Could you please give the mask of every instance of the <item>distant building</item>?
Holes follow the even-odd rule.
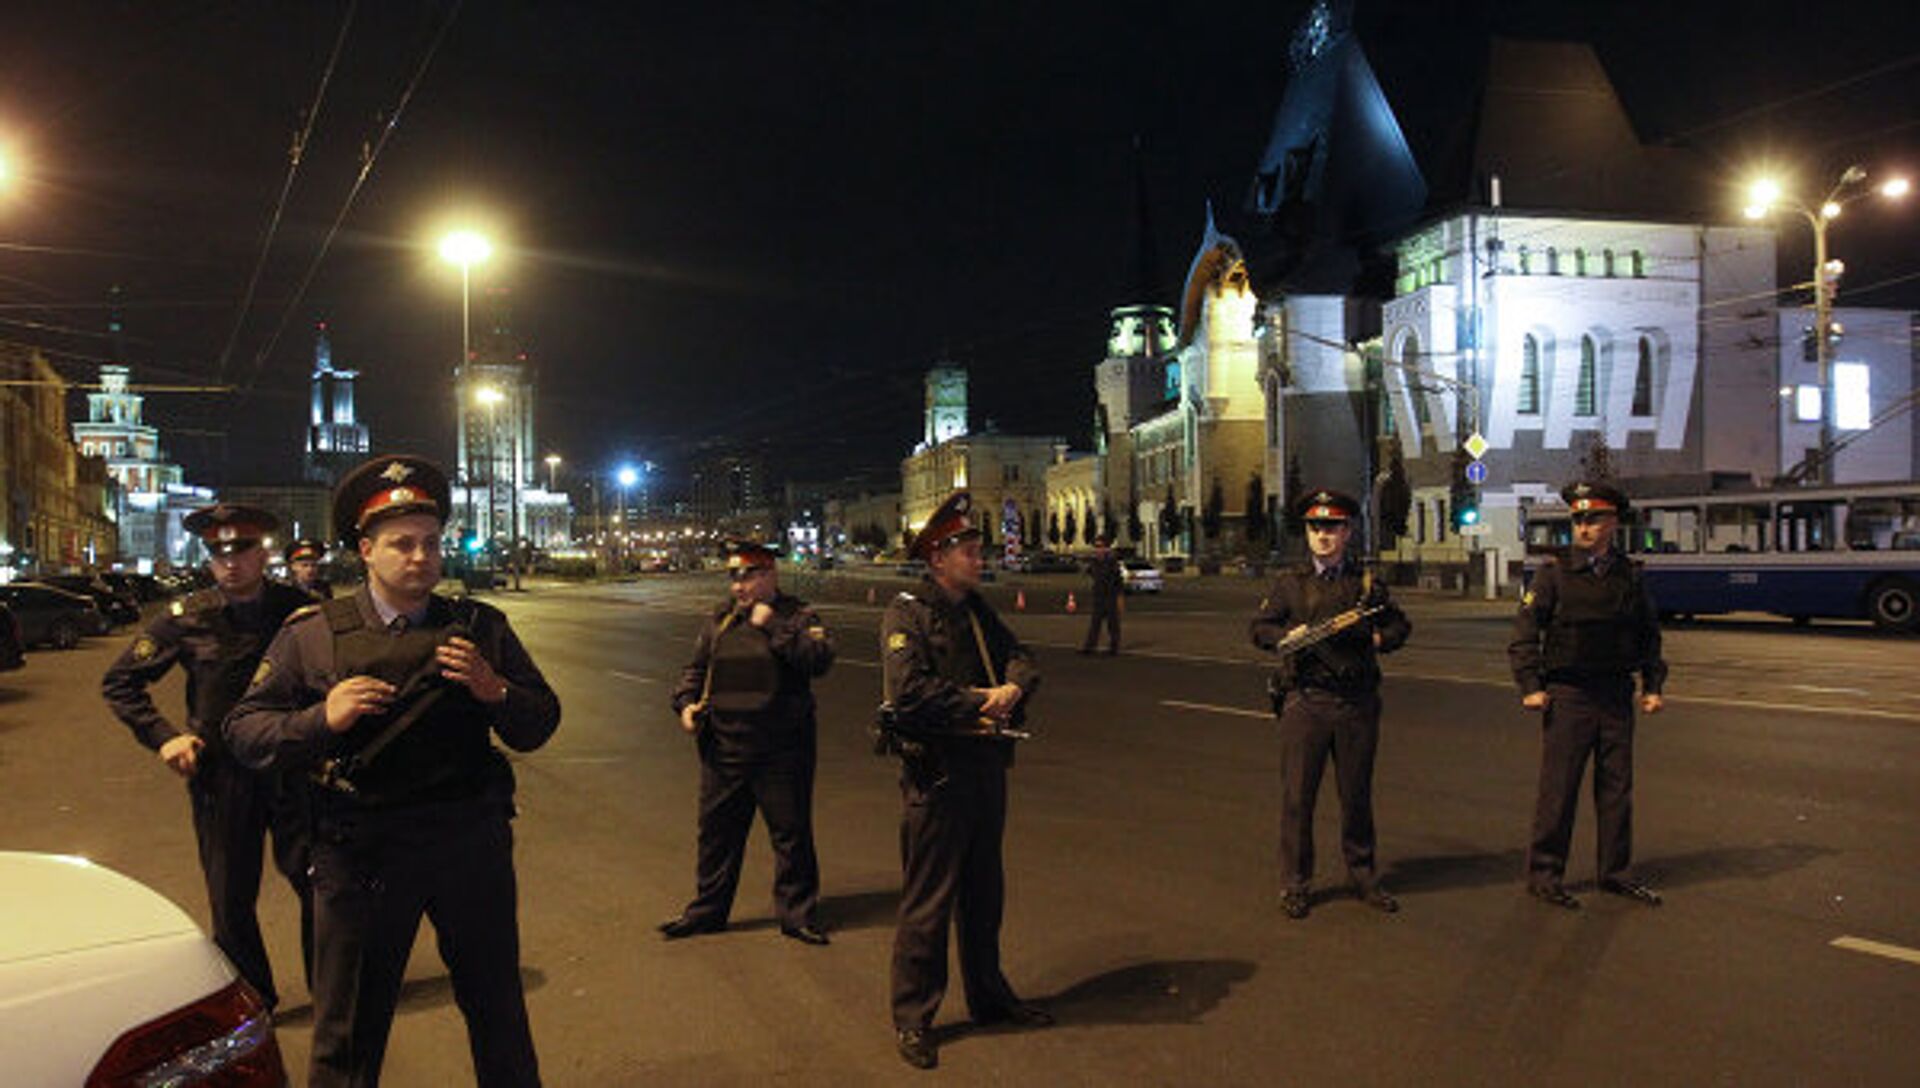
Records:
[[[1920,451],[1913,414],[1920,356],[1915,354],[1915,313],[1847,307],[1831,311],[1840,331],[1832,353],[1836,454],[1832,481],[1839,484],[1920,479]],[[1811,311],[1782,310],[1778,313],[1779,463],[1785,472],[1819,449],[1821,402]]]
[[[100,390],[87,394],[88,420],[72,423],[73,435],[83,454],[101,457],[117,487],[114,515],[118,532],[118,548],[121,558],[139,568],[197,563],[203,555],[196,540],[181,528],[181,519],[193,509],[211,500],[212,492],[185,484],[181,467],[167,460],[158,429],[143,421],[143,395],[132,391],[130,367],[115,363],[100,366]]]
[[[992,546],[1001,546],[1009,534],[1032,540],[1035,519],[1044,517],[1047,468],[1066,449],[1063,438],[1014,436],[992,433],[971,434],[964,411],[965,372],[944,364],[927,372],[926,435],[947,434],[945,439],[931,446],[923,444],[901,463],[901,516],[906,532],[916,532],[955,490],[967,489],[972,495],[974,520]],[[962,391],[960,416],[953,415],[955,389]]]
[[[68,431],[65,382],[36,348],[0,342],[0,409],[0,582],[17,577],[114,563],[119,557],[113,497],[118,492],[101,457],[83,453]]]
[[[510,292],[494,286],[483,293],[480,320],[471,345],[471,354],[453,372],[457,441],[453,505],[447,533],[456,541],[479,540],[503,563],[514,546],[550,547],[570,538],[571,506],[567,497],[541,488],[535,468],[541,455],[534,433],[536,384],[532,363],[512,325]]]
[[[768,491],[767,470],[764,460],[756,455],[734,452],[719,452],[705,455],[694,463],[691,473],[691,508],[694,520],[707,528],[745,535],[768,532],[774,517],[773,503]]]
[[[306,480],[332,487],[349,470],[367,458],[370,450],[370,438],[367,426],[357,420],[354,398],[354,384],[358,371],[334,368],[327,323],[321,322],[316,325],[314,369],[311,376],[310,422],[307,431],[304,468]]]

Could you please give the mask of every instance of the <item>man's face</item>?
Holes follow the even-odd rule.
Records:
[[[950,588],[964,592],[975,589],[980,585],[983,566],[982,545],[979,537],[971,537],[935,551],[930,564],[932,574]]]
[[[1317,558],[1327,563],[1336,560],[1344,554],[1352,532],[1351,521],[1336,519],[1313,519],[1306,522],[1308,544],[1311,552]]]
[[[294,581],[299,584],[305,584],[313,582],[317,578],[319,565],[316,559],[303,558],[292,561],[289,565],[290,572]]]
[[[1583,551],[1594,552],[1605,551],[1610,545],[1619,520],[1614,511],[1584,511],[1572,515],[1572,535],[1575,546]]]
[[[771,602],[777,592],[777,576],[774,568],[757,566],[728,571],[730,593],[738,606],[745,608],[759,602]]]
[[[413,598],[424,597],[439,582],[442,570],[441,523],[431,514],[403,514],[380,520],[360,540],[359,549],[370,579],[390,596]]]
[[[209,568],[219,588],[226,593],[243,597],[250,596],[259,589],[263,579],[267,556],[266,550],[257,543],[234,552],[209,557]]]

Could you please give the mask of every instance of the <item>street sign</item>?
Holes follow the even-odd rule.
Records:
[[[1471,483],[1477,485],[1484,484],[1488,476],[1488,469],[1484,461],[1475,460],[1469,463],[1464,470],[1465,477]]]
[[[1477,430],[1464,441],[1463,447],[1475,461],[1482,458],[1490,448],[1490,444]]]

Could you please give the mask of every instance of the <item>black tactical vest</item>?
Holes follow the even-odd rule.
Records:
[[[361,717],[339,741],[338,756],[353,756],[383,732],[386,725],[436,688],[442,691],[427,711],[351,776],[362,803],[378,807],[473,798],[501,785],[510,793],[511,772],[490,743],[488,714],[463,686],[445,681],[434,662],[435,648],[453,633],[471,638],[464,627],[455,624],[450,603],[433,597],[425,622],[399,633],[367,624],[354,597],[330,599],[321,605],[332,631],[336,678],[371,675],[402,689],[387,714]]]
[[[1627,674],[1642,666],[1645,650],[1642,640],[1648,617],[1643,615],[1643,597],[1635,564],[1623,557],[1615,557],[1604,575],[1596,577],[1590,570],[1575,571],[1563,568],[1558,571],[1554,611],[1543,636],[1542,667],[1544,674],[1615,676]]]
[[[779,691],[781,679],[779,663],[773,655],[766,635],[741,618],[735,618],[718,637],[710,655],[711,682],[710,705],[715,712],[727,715],[751,714],[766,709]]]

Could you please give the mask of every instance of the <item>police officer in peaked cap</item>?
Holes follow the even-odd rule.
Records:
[[[313,604],[291,618],[272,644],[245,696],[226,722],[226,734],[238,756],[255,767],[308,770],[314,778],[315,1018],[309,1083],[316,1086],[377,1084],[407,961],[423,914],[432,921],[467,1029],[476,1082],[487,1085],[534,1085],[540,1077],[522,986],[512,841],[514,774],[493,738],[522,753],[541,747],[558,727],[560,703],[501,612],[483,603],[435,595],[450,488],[440,468],[415,456],[380,456],[355,469],[335,490],[335,524],[356,541],[368,578],[355,594]]]
[[[756,542],[736,541],[728,546],[729,597],[708,614],[696,640],[695,651],[670,699],[684,730],[694,735],[701,765],[696,894],[679,916],[658,926],[668,940],[721,930],[727,925],[755,810],[764,818],[775,859],[774,898],[781,934],[812,946],[830,941],[814,918],[820,883],[812,830],[811,805],[816,759],[815,703],[810,684],[830,668],[835,650],[830,632],[807,603],[780,590],[774,548]]]
[[[1635,717],[1634,675],[1640,678],[1639,710],[1650,715],[1663,709],[1662,689],[1667,674],[1656,607],[1635,562],[1618,552],[1613,538],[1630,501],[1618,488],[1599,480],[1571,484],[1561,492],[1572,517],[1573,547],[1567,563],[1549,562],[1534,575],[1515,620],[1508,658],[1526,710],[1544,712],[1542,761],[1528,857],[1527,892],[1547,904],[1575,910],[1580,904],[1563,886],[1581,781],[1590,757],[1598,828],[1597,884],[1601,891],[1652,906],[1661,904],[1659,893],[1631,876],[1632,752]]]
[[[279,999],[256,913],[267,833],[271,828],[273,859],[300,901],[304,961],[309,962],[311,902],[307,877],[308,832],[299,799],[304,789],[280,774],[257,772],[238,761],[221,734],[220,724],[241,694],[281,622],[310,600],[303,592],[265,578],[265,538],[279,526],[274,514],[254,506],[220,503],[189,512],[181,524],[207,547],[214,586],[175,600],[133,640],[102,678],[102,691],[114,714],[188,786],[199,857],[209,896],[214,941],[271,1008]],[[187,677],[186,716],[172,720],[160,711],[148,689],[178,664]]]
[[[896,595],[882,619],[883,697],[891,711],[885,727],[901,758],[903,884],[892,961],[892,1008],[898,1052],[908,1064],[923,1069],[938,1064],[931,1024],[948,986],[948,927],[958,927],[962,980],[973,1021],[1044,1027],[1053,1017],[1019,999],[1000,968],[999,941],[1006,887],[1001,853],[1006,823],[1006,772],[1013,759],[1013,739],[1040,678],[1032,655],[978,592],[982,572],[981,533],[970,518],[970,494],[957,491],[933,514],[911,544],[911,557],[926,561],[930,570],[914,590]]]
[[[327,599],[333,595],[331,584],[320,574],[320,564],[325,557],[326,547],[320,540],[304,538],[293,542],[287,547],[284,558],[288,568],[288,578],[290,583],[316,599]]]
[[[1381,583],[1347,552],[1361,504],[1342,492],[1322,489],[1305,494],[1294,507],[1306,528],[1310,562],[1279,571],[1250,628],[1252,643],[1263,650],[1283,652],[1268,686],[1279,721],[1283,783],[1280,849],[1283,912],[1295,920],[1307,918],[1314,865],[1313,819],[1318,790],[1328,759],[1334,766],[1341,807],[1341,843],[1345,863],[1358,895],[1369,905],[1388,914],[1399,910],[1396,898],[1383,885],[1377,872],[1371,786],[1381,715],[1379,655],[1397,650],[1408,638],[1412,626]],[[1283,640],[1303,635],[1319,624],[1332,628],[1331,636],[1296,651],[1286,651]]]

